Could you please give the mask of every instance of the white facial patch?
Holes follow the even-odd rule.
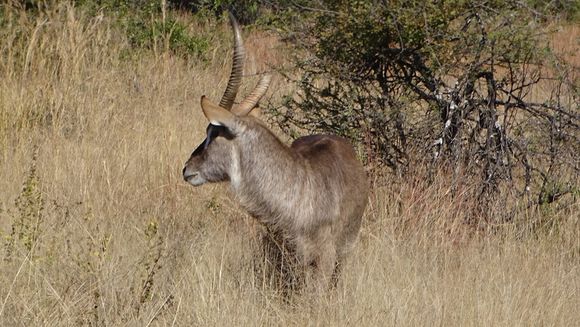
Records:
[[[207,182],[201,175],[198,171],[192,171],[188,168],[185,168],[183,172],[183,176],[186,182],[187,182],[194,186],[198,186],[203,184]]]
[[[187,179],[187,182],[194,186],[199,186],[206,183],[207,182],[201,175],[197,175]]]

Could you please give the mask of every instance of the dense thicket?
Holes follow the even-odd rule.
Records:
[[[319,7],[301,27],[292,31],[293,40],[307,55],[296,60],[299,74],[288,74],[288,78],[297,82],[298,92],[289,96],[283,108],[273,108],[280,126],[287,131],[331,132],[349,137],[362,146],[361,150],[368,163],[389,167],[391,171],[403,176],[418,166],[426,167],[431,173],[447,171],[458,189],[466,176],[471,185],[466,189],[478,199],[477,213],[488,217],[490,207],[501,203],[502,213],[494,213],[495,219],[509,220],[518,208],[550,204],[567,194],[577,195],[580,158],[577,71],[551,50],[544,27],[536,11],[518,1],[322,1]]]

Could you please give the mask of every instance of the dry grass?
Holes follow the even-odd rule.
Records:
[[[576,24],[570,24],[566,25],[555,25],[552,29],[556,31],[552,36],[551,41],[551,45],[555,52],[565,57],[567,62],[578,69],[580,66],[580,27]]]
[[[297,296],[289,302],[281,300],[269,287],[258,284],[253,267],[255,224],[229,198],[225,184],[192,188],[182,181],[181,167],[192,149],[202,138],[206,123],[197,104],[202,93],[218,100],[229,70],[228,61],[220,57],[229,43],[217,44],[216,54],[207,62],[187,62],[166,54],[144,53],[140,59],[122,59],[128,45],[105,18],[93,20],[67,8],[36,22],[21,22],[26,29],[17,33],[15,28],[2,32],[0,71],[0,233],[0,326],[157,325],[217,325],[236,326],[259,325],[426,325],[489,326],[547,325],[574,326],[580,321],[580,238],[577,202],[568,210],[550,214],[551,228],[534,233],[523,233],[516,223],[503,226],[493,235],[470,230],[462,224],[470,199],[452,198],[444,179],[428,187],[419,178],[374,190],[357,250],[346,268],[339,289],[321,297]],[[250,36],[248,44],[255,58],[265,58],[276,44],[269,38],[270,45],[262,48]],[[263,60],[257,60],[246,73],[263,68]],[[532,219],[540,213],[529,212],[520,219]]]

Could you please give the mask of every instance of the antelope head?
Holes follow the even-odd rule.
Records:
[[[194,186],[198,186],[208,182],[219,182],[228,180],[232,162],[233,144],[235,140],[243,130],[239,123],[246,116],[255,108],[258,102],[266,92],[270,83],[270,75],[264,75],[255,88],[240,104],[233,106],[241,81],[245,56],[245,51],[239,25],[234,16],[229,12],[230,22],[234,32],[234,48],[232,68],[228,83],[219,105],[214,104],[204,95],[201,99],[201,107],[205,116],[210,121],[206,131],[206,138],[192,153],[183,170],[183,176],[186,181]]]

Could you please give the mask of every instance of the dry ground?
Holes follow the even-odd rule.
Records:
[[[224,184],[194,188],[182,181],[181,167],[194,147],[202,140],[206,124],[197,102],[202,93],[217,101],[225,86],[229,65],[228,43],[218,43],[209,61],[186,61],[169,55],[145,53],[139,59],[125,59],[126,44],[105,19],[89,19],[72,10],[65,10],[37,22],[26,22],[28,38],[20,39],[16,31],[4,32],[0,45],[0,236],[0,326],[163,325],[189,326],[310,325],[333,326],[337,325],[544,326],[579,326],[580,316],[580,237],[577,202],[567,211],[547,213],[551,228],[532,234],[515,223],[499,227],[493,235],[471,231],[460,223],[470,201],[450,197],[444,180],[427,188],[420,178],[374,190],[358,245],[337,289],[322,297],[299,296],[283,302],[268,286],[260,285],[253,269],[256,225],[233,203]],[[247,74],[265,68],[263,57],[271,59],[275,41],[270,37],[258,33],[247,36],[252,60]],[[530,219],[542,213],[526,212],[518,220]],[[273,89],[285,87],[279,79]]]

